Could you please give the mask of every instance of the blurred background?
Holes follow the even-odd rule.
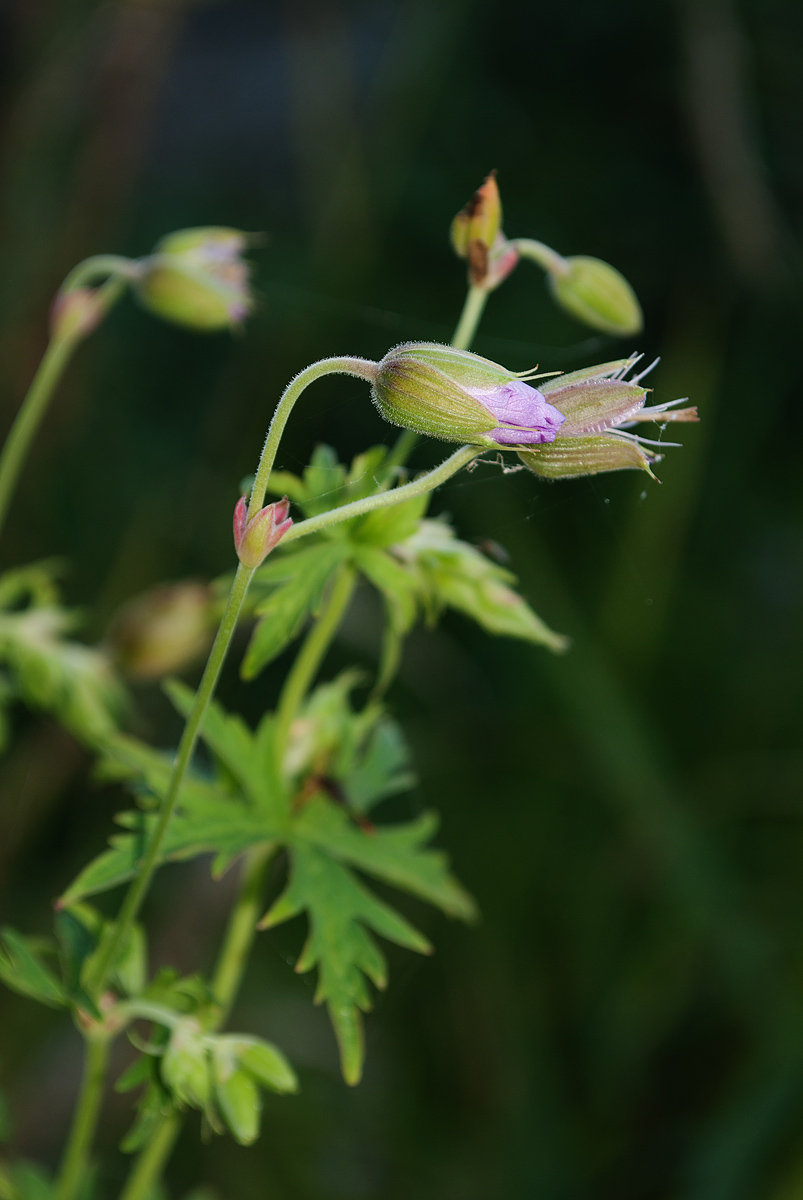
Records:
[[[291,967],[304,934],[300,922],[262,937],[232,1025],[275,1039],[301,1070],[301,1095],[267,1100],[262,1141],[247,1151],[222,1138],[203,1145],[191,1119],[168,1177],[173,1196],[207,1183],[222,1200],[488,1200],[493,1197],[551,1200],[801,1200],[803,1196],[803,621],[803,491],[799,365],[803,196],[803,9],[798,0],[343,0],[1,0],[0,5],[0,424],[7,430],[45,344],[48,301],[73,263],[98,251],[140,255],[171,229],[217,222],[267,234],[255,257],[259,307],[241,336],[200,337],[157,322],[127,299],[79,353],[33,451],[1,550],[3,567],[57,554],[70,564],[65,588],[95,641],[124,600],[158,582],[212,578],[232,566],[230,513],[283,384],[308,361],[336,352],[378,356],[399,340],[449,338],[463,300],[465,272],[448,247],[448,223],[491,168],[498,168],[508,236],[536,236],[562,252],[598,255],[624,271],[644,303],[647,325],[637,347],[662,359],[651,380],[657,401],[690,395],[703,420],[660,465],[661,487],[631,473],[557,484],[483,468],[452,483],[434,500],[469,540],[501,543],[533,607],[574,642],[567,657],[487,637],[458,616],[412,638],[391,701],[413,744],[422,782],[409,804],[442,811],[441,841],[484,914],[466,930],[409,901],[405,909],[437,944],[433,960],[391,951],[391,986],[369,1018],[367,1078],[352,1092],[341,1082],[329,1023]],[[48,720],[19,712],[12,749],[0,766],[0,875],[3,919],[27,930],[47,929],[52,898],[103,844],[121,795],[90,783],[86,754]],[[2,1130],[14,1153],[55,1164],[67,1126],[80,1063],[79,1039],[66,1019],[0,992],[0,1085],[13,1115]],[[636,348],[588,332],[551,306],[540,272],[524,263],[491,300],[475,349],[514,368],[577,368]],[[210,964],[233,879],[212,885],[203,861],[162,871],[148,911],[154,959],[190,970]],[[303,398],[283,445],[280,466],[298,470],[321,439],[345,457],[392,436],[353,380],[327,380]],[[380,612],[360,594],[326,669],[375,660]],[[109,1097],[100,1194],[115,1195],[127,1167],[115,1147],[128,1122],[128,1098]],[[285,658],[251,686],[226,676],[222,696],[254,719],[274,700]],[[157,686],[138,688],[139,731],[168,746],[178,728]],[[415,465],[437,461],[442,448],[421,444]]]

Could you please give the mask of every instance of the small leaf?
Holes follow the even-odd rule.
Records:
[[[261,1098],[259,1090],[252,1076],[246,1071],[236,1069],[224,1078],[215,1077],[215,1097],[225,1122],[235,1138],[241,1145],[251,1145],[257,1140],[259,1133],[261,1110]]]
[[[380,548],[384,548],[411,537],[416,531],[420,521],[426,511],[431,498],[429,493],[411,500],[377,509],[367,514],[354,529],[352,536],[355,541]]]
[[[409,769],[409,752],[398,723],[386,718],[381,720],[375,727],[359,760],[343,782],[343,788],[350,808],[357,813],[365,813],[384,799],[410,789],[416,783],[416,777]]]
[[[239,1064],[245,1068],[266,1088],[280,1094],[296,1093],[298,1089],[298,1079],[292,1067],[282,1053],[272,1044],[262,1039],[236,1037]]]
[[[9,927],[5,927],[0,934],[2,945],[0,952],[0,978],[10,988],[21,994],[38,1000],[51,1007],[62,1007],[68,1004],[67,994],[61,982],[42,962],[31,946],[30,941]]]

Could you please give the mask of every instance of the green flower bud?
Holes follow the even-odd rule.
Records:
[[[155,315],[197,331],[208,332],[238,326],[251,310],[253,301],[249,286],[249,267],[242,255],[248,243],[247,235],[237,230],[220,227],[208,227],[179,231],[163,238],[156,246],[151,256],[141,261],[135,289],[140,302]]]
[[[161,1072],[164,1082],[173,1094],[177,1102],[201,1109],[206,1109],[212,1097],[212,1080],[208,1050],[208,1040],[201,1032],[197,1021],[193,1018],[185,1018],[178,1022],[172,1033],[170,1041],[161,1061]]]
[[[380,412],[389,422],[441,439],[489,446],[535,444],[553,440],[564,417],[524,380],[530,373],[518,375],[491,361],[469,352],[434,343],[409,343],[393,349],[380,361],[372,387],[372,396]]]
[[[578,256],[561,259],[556,256],[561,265],[549,271],[549,282],[554,299],[569,313],[591,327],[616,336],[626,336],[638,333],[643,328],[643,316],[639,302],[631,286],[621,273],[605,262],[594,257]]]

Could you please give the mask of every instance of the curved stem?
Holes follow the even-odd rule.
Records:
[[[450,344],[459,349],[467,350],[471,345],[488,299],[489,291],[482,287],[471,285],[468,290],[461,315]]]
[[[281,541],[287,543],[373,510],[398,504],[435,489],[478,456],[483,453],[484,447],[468,445],[462,447],[437,467],[405,485],[358,500],[294,524]]]
[[[138,1157],[120,1196],[120,1200],[147,1200],[152,1194],[153,1188],[160,1176],[164,1165],[169,1158],[181,1129],[182,1121],[181,1114],[175,1109],[162,1118],[151,1138]]]
[[[97,255],[82,261],[69,273],[62,284],[61,293],[68,292],[95,283],[100,279],[112,277],[128,280],[136,278],[140,269],[137,261],[115,255]]]
[[[253,571],[240,565],[235,576],[225,610],[191,709],[182,733],[168,786],[161,804],[156,825],[150,837],[136,875],[130,884],[117,918],[99,954],[87,986],[93,994],[101,990],[136,917],[158,863],[164,839],[178,796],[179,790],[195,747],[204,713],[214,691],[237,621]]]
[[[567,260],[542,242],[532,239],[520,238],[514,240],[513,243],[521,258],[525,258],[536,263],[544,269],[547,273],[558,276],[565,275],[569,269]]]
[[[279,443],[292,408],[303,391],[309,384],[326,374],[347,374],[372,382],[376,375],[376,364],[369,360],[353,357],[340,357],[321,360],[304,369],[287,386],[276,408],[269,428],[252,489],[248,512],[249,519],[262,507],[270,475],[275,459]]]
[[[356,581],[356,573],[351,565],[343,564],[337,573],[329,596],[319,619],[313,626],[296,658],[284,684],[276,714],[275,742],[278,755],[283,754],[292,722],[303,699],[317,672],[352,597]]]
[[[109,1042],[106,1038],[86,1040],[84,1055],[84,1065],[81,1089],[55,1192],[55,1200],[72,1200],[84,1185],[91,1147],[100,1111],[108,1062]]]

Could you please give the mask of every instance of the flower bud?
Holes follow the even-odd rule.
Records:
[[[483,287],[488,290],[495,288],[512,270],[518,261],[518,253],[501,230],[502,208],[495,172],[491,173],[466,206],[453,220],[450,233],[452,244],[458,256],[468,260],[470,281],[472,285]]]
[[[619,336],[626,336],[638,333],[643,328],[643,316],[639,302],[631,286],[621,273],[605,262],[593,257],[577,256],[561,259],[556,255],[556,260],[562,264],[558,269],[549,269],[549,283],[554,298],[564,309],[586,324],[603,332]]]
[[[207,227],[180,231],[164,237],[156,246],[151,256],[142,260],[135,286],[139,300],[150,311],[160,317],[200,332],[215,331],[239,325],[249,312],[253,302],[249,286],[249,265],[242,256],[248,242],[247,234],[223,227]]]
[[[53,302],[50,314],[50,333],[53,340],[61,340],[85,337],[98,326],[106,312],[106,306],[97,289],[79,287],[59,292]]]
[[[211,643],[214,629],[214,616],[212,596],[209,588],[199,583],[187,581],[152,589],[129,601],[114,618],[109,631],[108,642],[116,661],[127,674],[141,681],[155,680],[181,670],[202,656]]]
[[[249,569],[256,569],[270,552],[278,543],[294,522],[288,517],[289,503],[287,497],[264,507],[249,520],[246,497],[242,496],[238,501],[234,511],[233,528],[236,551],[241,563]]]
[[[540,444],[553,441],[565,418],[538,390],[528,384],[523,377],[475,354],[436,343],[409,343],[391,350],[380,362],[372,388],[373,399],[382,415],[392,423],[445,440],[467,442],[491,447]]]

